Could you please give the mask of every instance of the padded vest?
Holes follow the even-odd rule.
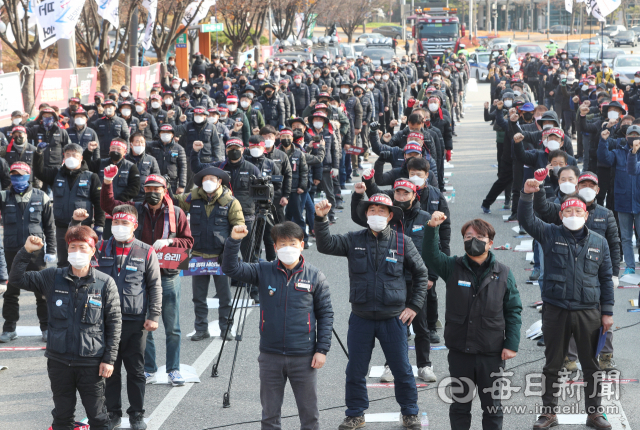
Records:
[[[200,199],[191,199],[190,220],[191,231],[194,242],[193,250],[201,253],[219,255],[222,253],[226,239],[230,236],[231,227],[228,218],[229,205],[221,206],[217,200],[209,216],[207,216],[206,211],[207,201]],[[225,190],[219,199],[230,191]]]
[[[70,190],[68,183],[69,177],[61,174],[62,169],[60,169],[55,177],[53,187],[53,200],[54,216],[55,220],[66,225],[70,223],[75,209],[85,209],[90,217],[82,223],[85,225],[90,224],[93,219],[93,206],[90,197],[90,193],[93,173],[87,170],[80,173],[77,177],[73,185]]]
[[[38,189],[32,189],[30,201],[26,205],[24,211],[21,210],[13,191],[7,190],[1,192],[7,196],[3,200],[1,208],[4,231],[4,246],[6,251],[19,251],[24,244],[27,238],[31,235],[39,237],[45,242],[42,220],[44,193]]]

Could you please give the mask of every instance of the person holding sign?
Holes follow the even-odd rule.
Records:
[[[232,195],[230,188],[230,177],[226,172],[216,167],[208,167],[198,172],[194,177],[194,184],[198,187],[189,193],[172,196],[175,204],[185,211],[190,213],[190,220],[194,242],[192,255],[206,261],[217,261],[224,248],[224,242],[230,234],[233,227],[239,225],[245,226],[241,203]],[[228,319],[231,311],[231,295],[229,279],[221,270],[219,265],[215,265],[216,273],[205,269],[204,273],[200,271],[193,273],[192,283],[196,333],[191,337],[191,341],[199,341],[210,337],[208,326],[208,314],[207,297],[210,280],[212,276],[219,301],[218,317],[221,337],[232,340],[231,334],[227,332]],[[194,148],[203,143],[194,143]],[[185,271],[189,275],[192,271]]]
[[[144,399],[146,382],[144,372],[144,358],[147,333],[157,329],[162,306],[162,289],[157,256],[153,248],[135,238],[134,232],[138,226],[138,215],[134,206],[122,205],[113,209],[112,237],[107,240],[100,240],[96,246],[97,263],[91,264],[94,268],[114,279],[121,299],[122,326],[120,343],[112,377],[107,380],[105,393],[107,410],[111,429],[121,424],[122,415],[121,384],[121,368],[124,363],[127,376],[127,392],[130,406],[127,410],[131,429],[144,429]],[[70,226],[80,225],[89,215],[85,209],[75,209]]]
[[[117,206],[125,204],[134,206],[137,211],[138,225],[134,231],[135,238],[153,247],[156,252],[166,248],[163,252],[171,251],[184,253],[193,246],[193,239],[185,213],[179,208],[174,207],[173,202],[167,192],[167,182],[164,177],[157,175],[149,175],[144,183],[145,197],[144,202],[122,202],[114,199],[113,182],[119,169],[114,164],[104,168],[104,178],[100,201],[101,206],[106,213],[112,214]],[[166,337],[166,370],[173,386],[182,386],[185,381],[179,372],[180,360],[180,342],[181,334],[179,322],[180,288],[179,270],[161,267],[162,300],[162,316]],[[157,369],[154,339],[150,331],[147,336],[145,355],[145,375],[148,379],[153,377]]]

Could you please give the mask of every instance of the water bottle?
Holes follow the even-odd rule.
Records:
[[[452,192],[451,198],[450,202],[453,203],[455,203],[455,189],[453,189]]]
[[[421,422],[421,426],[422,428],[426,428],[429,427],[429,420],[426,412],[424,412],[422,413]]]

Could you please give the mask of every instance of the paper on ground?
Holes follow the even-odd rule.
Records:
[[[453,173],[453,172],[444,172],[444,177],[451,177]]]
[[[1,371],[8,368],[7,366],[0,365],[0,371]]]
[[[478,90],[478,86],[477,79],[475,78],[470,78],[467,84],[467,91],[473,92],[477,92]],[[466,107],[466,103],[464,106]]]
[[[207,298],[207,307],[210,309],[218,309],[219,307],[219,299],[217,298]],[[250,300],[242,300],[238,303],[239,307],[246,307],[248,302],[248,306],[254,305],[254,300],[252,299],[248,299]],[[233,303],[232,301],[231,304]]]
[[[640,274],[628,274],[623,276],[618,280],[621,282],[627,283],[631,284],[636,285],[640,284]]]
[[[18,337],[36,337],[34,336],[41,337],[42,335],[42,331],[41,331],[39,326],[17,326],[16,331]]]
[[[638,307],[638,299],[631,299],[629,300],[631,305],[631,306]]]
[[[213,321],[209,322],[208,327],[209,332],[212,337],[221,335],[220,329],[218,324],[218,320]],[[187,337],[191,337],[195,334],[195,330],[187,334]],[[234,337],[235,335],[235,331],[232,327],[231,333]]]
[[[532,252],[527,252],[526,255],[526,261],[534,261],[534,253]]]
[[[531,252],[533,249],[533,239],[529,240],[523,240],[520,244],[516,246],[514,250],[522,252],[526,251],[527,252]]]
[[[452,186],[445,186],[445,191],[453,191],[454,189],[454,187]]]
[[[399,412],[395,413],[383,413],[365,414],[365,423],[382,422],[400,422],[400,413]]]
[[[503,195],[499,195],[501,196],[498,196],[496,200],[505,200],[505,196]]]
[[[341,194],[347,194],[347,195],[352,193],[352,190],[348,189],[346,190],[341,190]]]
[[[361,168],[366,169],[372,168],[372,164],[370,163],[362,163],[360,166]]]
[[[352,183],[346,183],[346,186],[350,186],[352,187],[356,184]]]
[[[557,414],[558,424],[563,425],[584,425],[587,418],[587,414]]]
[[[517,226],[512,227],[512,230],[517,233],[521,232],[520,231],[520,229],[519,225]]]
[[[199,383],[200,381],[197,372],[194,367],[181,363],[180,366],[180,372],[186,383]],[[166,372],[166,365],[159,368],[158,369],[154,376],[147,381],[147,384],[169,384],[168,375]]]
[[[368,377],[373,378],[377,378],[381,377],[384,371],[384,366],[372,366],[369,373]],[[417,377],[418,375],[418,370],[417,366],[412,366],[414,376]]]
[[[118,428],[121,429],[130,429],[131,427],[129,422],[129,418],[123,416],[121,419],[121,423]],[[144,418],[144,422],[147,423],[150,421],[150,418]]]
[[[444,166],[445,169],[453,169],[454,167],[454,165],[445,161]]]

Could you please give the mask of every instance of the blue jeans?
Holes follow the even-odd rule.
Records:
[[[306,222],[309,227],[310,233],[314,228],[314,223],[315,209],[314,202],[312,198],[309,193],[305,193],[306,197],[306,200],[303,205],[305,210]]]
[[[551,108],[553,105],[553,100],[554,99],[545,97],[544,100],[544,106],[547,107],[548,110],[551,110]]]
[[[349,319],[348,335],[347,339],[349,354],[349,359],[346,370],[346,378],[345,401],[348,408],[346,412],[346,416],[362,416],[369,406],[369,402],[366,384],[366,376],[369,370],[369,365],[376,338],[377,338],[383,350],[385,357],[394,377],[394,387],[396,400],[401,407],[402,415],[417,415],[419,411],[417,403],[418,398],[415,380],[408,356],[407,329],[398,317],[381,320],[369,320],[361,318],[352,313]]]
[[[542,251],[541,247],[538,242],[534,240],[533,243],[534,263],[533,267],[535,271],[540,269],[541,250]]]
[[[339,178],[340,186],[343,187],[345,186],[347,176],[348,176],[346,168],[345,158],[347,154],[346,154],[344,149],[343,148],[339,168]]]
[[[635,270],[635,264],[633,244],[632,241],[634,233],[634,223],[636,228],[640,228],[640,213],[636,214],[622,212],[618,212],[619,223],[620,227],[623,256],[627,267]]]
[[[180,350],[181,332],[179,322],[180,290],[180,277],[176,275],[171,276],[161,275],[162,293],[162,319],[165,330],[166,340],[166,372],[169,373],[175,370],[179,370],[180,364]],[[157,372],[158,368],[156,361],[156,353],[153,332],[148,332],[146,343],[145,360],[145,372],[152,373]]]
[[[298,191],[293,189],[289,197],[289,201],[286,207],[285,216],[287,220],[292,221],[298,225],[303,229],[304,235],[304,241],[307,242],[308,236],[305,230],[306,225],[302,215],[304,207],[304,202],[305,204],[307,199],[308,193],[306,192],[299,194],[296,192]]]

